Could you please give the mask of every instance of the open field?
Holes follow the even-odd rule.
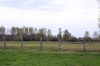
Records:
[[[43,42],[43,49],[44,50],[40,51],[40,42],[34,41],[36,42],[29,41],[31,42],[24,42],[24,50],[21,51],[20,48],[20,42],[16,42],[12,41],[11,43],[11,41],[6,43],[7,45],[7,46],[6,50],[3,50],[3,43],[1,40],[0,45],[0,66],[100,66],[100,43],[87,43],[87,51],[83,51],[83,44],[75,44],[65,43],[61,44],[61,46],[62,50],[60,52],[58,49],[58,43],[56,42]]]
[[[75,43],[77,44],[72,44],[67,42],[63,42],[65,43],[61,44],[61,49],[63,50],[60,50],[64,52],[73,51],[83,51],[84,47],[84,45],[83,44],[79,44]],[[31,42],[33,41],[29,41],[27,42],[28,41],[23,42],[24,48],[23,52],[24,51],[40,51],[40,42],[39,41],[35,41]],[[51,52],[59,52],[58,49],[58,42],[43,42],[43,51],[48,52],[48,51]],[[10,50],[11,51],[20,50],[20,48],[21,42],[13,41],[10,41],[6,42],[8,52]],[[100,43],[98,42],[99,43],[95,42],[97,43],[87,43],[86,46],[87,51],[92,51],[90,52],[94,51],[99,52],[100,50]],[[1,40],[0,45],[0,49],[3,49],[3,43]]]

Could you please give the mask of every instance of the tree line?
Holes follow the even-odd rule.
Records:
[[[67,29],[63,31],[62,32],[61,28],[59,28],[58,33],[57,35],[53,35],[51,30],[49,29],[43,28],[39,29],[31,27],[25,27],[25,26],[21,28],[17,27],[11,27],[10,29],[6,29],[3,25],[1,26],[0,27],[0,41],[3,41],[5,39],[7,41],[21,41],[19,40],[23,39],[23,41],[40,41],[42,36],[42,40],[45,41],[59,41],[60,38],[61,41],[72,42],[79,42],[77,41],[81,42],[82,41],[83,42],[84,41],[84,37],[78,37],[73,36]],[[86,41],[89,42],[94,42],[92,41],[96,42],[100,41],[100,36],[98,32],[97,31],[93,32],[93,37],[90,37],[90,35],[89,31],[85,31],[85,32],[84,36],[86,36]]]

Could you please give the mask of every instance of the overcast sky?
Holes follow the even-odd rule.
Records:
[[[36,28],[44,28],[51,29],[53,34],[56,35],[58,32],[59,28],[63,28],[62,29],[63,32],[66,28],[69,32],[71,32],[72,35],[78,37],[82,37],[85,32],[85,31],[89,31],[92,37],[93,32],[98,30],[97,26],[98,22],[99,12],[99,5],[97,1],[98,0],[0,0],[0,25],[2,25],[6,27],[7,28],[11,28],[13,26],[23,27],[24,26]]]

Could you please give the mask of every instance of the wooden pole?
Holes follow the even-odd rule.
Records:
[[[40,50],[42,50],[42,37],[41,35],[40,44]]]
[[[86,51],[86,37],[84,37],[84,51]]]
[[[4,51],[6,48],[6,40],[4,36]]]
[[[21,41],[21,45],[20,49],[23,50],[23,38],[20,30],[20,35]]]
[[[61,50],[61,40],[59,38],[59,44],[58,49]]]

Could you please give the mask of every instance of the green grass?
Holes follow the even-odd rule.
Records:
[[[43,50],[41,51],[39,50],[40,46],[40,42],[37,41],[33,42],[32,41],[28,42],[24,42],[24,50],[21,51],[20,48],[20,42],[12,42],[14,41],[10,42],[12,41],[8,42],[7,43],[6,42],[7,46],[6,50],[3,50],[3,42],[0,42],[0,66],[100,66],[100,45],[99,43],[95,43],[93,44],[87,43],[87,51],[83,51],[83,44],[73,44],[65,43],[61,45],[62,50],[60,52],[58,49],[58,43],[56,42],[43,42]]]
[[[0,51],[0,66],[100,66],[100,54],[93,54],[85,52],[81,53],[42,53],[40,52],[41,53],[33,52],[27,52],[19,51],[21,52],[13,51],[8,52],[10,51]]]

